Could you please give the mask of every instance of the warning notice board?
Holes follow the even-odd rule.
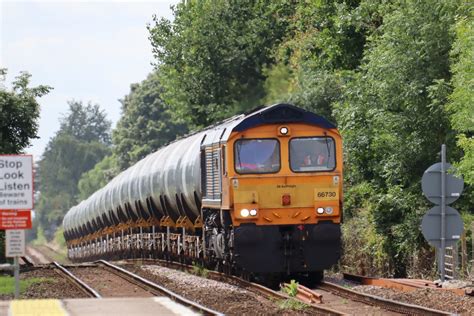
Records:
[[[33,209],[33,160],[31,155],[0,155],[0,209],[5,210],[18,210]]]
[[[23,229],[31,229],[32,227],[31,215],[31,211],[27,210],[18,210],[20,211],[12,210],[0,210],[0,230]]]
[[[7,230],[6,233],[6,257],[26,256],[25,255],[25,231],[23,230]]]

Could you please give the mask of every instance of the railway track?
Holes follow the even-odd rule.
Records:
[[[452,315],[451,313],[437,310],[415,305],[398,302],[354,291],[329,282],[323,282],[313,291],[299,286],[298,293],[295,298],[305,303],[312,314],[337,315],[360,314],[408,315]],[[289,299],[290,297],[282,292],[278,292],[258,284],[247,281],[237,277],[214,271],[208,271],[208,277],[215,280],[231,283],[271,299]],[[135,262],[140,261],[180,270],[184,270],[188,272],[192,271],[193,267],[188,265],[157,259],[131,259],[126,261]],[[322,301],[322,303],[315,303],[318,301]]]
[[[415,305],[398,302],[367,294],[362,293],[328,282],[322,282],[315,290],[324,297],[330,297],[330,294],[355,302],[361,303],[365,305],[369,305],[387,311],[400,314],[409,315],[452,315],[451,313]]]
[[[78,287],[85,293],[90,297],[95,298],[101,298],[102,296],[96,291],[94,289],[84,282],[79,278],[70,272],[70,271],[60,264],[56,262],[53,262],[53,265],[57,270],[60,274],[62,274]]]
[[[205,315],[223,315],[219,312],[208,308],[200,304],[187,299],[157,284],[115,265],[101,259],[93,264],[85,265],[70,265],[66,267],[56,262],[52,262],[56,268],[91,297],[98,298],[123,297],[143,297],[166,296],[178,303],[186,306]]]
[[[28,267],[32,267],[34,266],[34,262],[32,258],[28,256],[22,256],[24,257],[20,257],[21,261],[20,264],[22,264]]]
[[[282,292],[277,292],[258,284],[250,282],[240,278],[215,271],[207,271],[208,278],[236,285],[271,300],[282,300],[295,299],[303,302],[307,305],[305,310],[312,314],[337,315],[360,314],[409,315],[452,315],[450,313],[414,305],[392,301],[375,296],[354,291],[329,282],[322,282],[314,291],[300,286],[296,297],[291,298]],[[103,260],[86,265],[70,265],[66,267],[56,262],[52,262],[56,272],[67,278],[91,298],[114,297],[137,297],[166,296],[179,303],[207,315],[220,315],[220,313],[183,297],[161,286],[123,268]],[[145,262],[188,272],[193,270],[193,266],[157,259],[131,259],[127,262]],[[30,267],[34,266],[32,261],[27,258],[21,260]]]

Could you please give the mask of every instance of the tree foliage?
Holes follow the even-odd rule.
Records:
[[[12,91],[7,90],[5,86],[5,77],[7,73],[6,69],[0,69],[0,153],[19,153],[26,147],[30,145],[31,139],[37,138],[38,122],[40,110],[40,106],[37,101],[38,98],[48,93],[52,88],[48,86],[42,85],[35,87],[29,87],[31,75],[26,72],[21,72],[15,79],[12,84]]]
[[[457,153],[445,107],[450,91],[449,53],[454,37],[450,27],[454,21],[457,5],[451,1],[442,1],[434,4],[428,0],[390,3],[385,7],[382,25],[369,38],[361,66],[354,72],[352,80],[345,85],[343,99],[335,108],[335,114],[344,137],[347,162],[347,186],[356,186],[366,182],[372,183],[372,195],[377,197],[368,214],[377,235],[389,237],[381,240],[396,275],[405,275],[415,252],[425,245],[419,230],[419,221],[427,205],[424,199],[420,199],[420,178],[426,168],[439,159],[438,154],[441,143],[446,143],[451,150],[451,157],[456,158]]]
[[[173,117],[169,106],[163,101],[161,96],[162,90],[159,79],[158,73],[154,72],[149,75],[145,80],[138,84],[132,84],[130,93],[121,101],[122,105],[122,115],[113,133],[114,151],[119,169],[123,170],[144,157],[148,154],[155,151],[165,144],[175,139],[178,135],[182,135],[187,132],[187,128],[182,120],[177,120]]]
[[[309,3],[303,2],[294,4],[294,10],[289,18],[289,22],[284,39],[276,48],[274,52],[276,63],[267,68],[268,79],[265,84],[267,95],[265,99],[266,103],[271,103],[281,101],[288,101],[302,107],[313,111],[330,119],[335,119],[332,115],[332,104],[340,99],[342,95],[342,88],[346,75],[346,71],[356,69],[361,62],[368,26],[360,27],[361,22],[355,23],[356,10],[359,1],[318,1]]]
[[[155,18],[153,25],[149,27],[151,41],[159,70],[161,84],[164,88],[163,99],[171,106],[178,117],[185,117],[193,126],[202,127],[235,113],[258,105],[264,94],[263,84],[265,79],[263,65],[273,62],[271,47],[280,41],[284,33],[287,21],[285,17],[292,8],[290,2],[254,1],[216,1],[206,0],[181,2],[174,9],[174,21]]]
[[[69,108],[69,113],[60,120],[60,133],[72,136],[74,138],[79,141],[87,142],[96,141],[107,145],[111,145],[110,132],[111,123],[106,119],[106,115],[104,111],[100,109],[100,105],[89,103],[85,105],[80,101],[75,101],[73,100],[68,102]]]
[[[453,59],[452,69],[453,75],[452,83],[453,87],[453,91],[450,97],[449,108],[451,115],[451,120],[453,128],[458,132],[457,138],[459,147],[464,151],[464,157],[462,157],[458,167],[465,179],[469,184],[474,185],[474,11],[469,3],[465,2],[460,11],[457,22],[454,27],[456,33],[456,37],[451,54]]]
[[[79,200],[83,200],[86,199],[95,192],[103,187],[115,177],[119,172],[117,164],[117,158],[112,155],[108,155],[95,165],[94,168],[82,174],[80,179],[78,183],[79,195]]]
[[[52,237],[54,230],[60,223],[67,210],[78,202],[79,189],[78,184],[83,173],[91,169],[107,155],[110,154],[110,147],[108,143],[110,136],[110,123],[98,105],[85,105],[81,102],[71,101],[69,105],[69,111],[61,120],[61,126],[56,135],[51,139],[46,148],[39,165],[40,189],[41,194],[37,209],[40,222],[48,237]]]

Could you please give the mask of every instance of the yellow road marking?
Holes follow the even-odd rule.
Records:
[[[15,300],[11,301],[10,306],[10,316],[67,316],[66,312],[62,306],[60,301],[55,299],[46,299],[42,300]]]

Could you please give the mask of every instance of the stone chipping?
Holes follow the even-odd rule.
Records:
[[[277,301],[268,299],[243,288],[230,284],[204,278],[199,276],[168,268],[155,265],[146,265],[142,266],[137,266],[127,267],[127,269],[169,289],[174,292],[208,307],[221,312],[227,315],[311,315],[310,311],[304,311],[284,310],[279,308]]]

